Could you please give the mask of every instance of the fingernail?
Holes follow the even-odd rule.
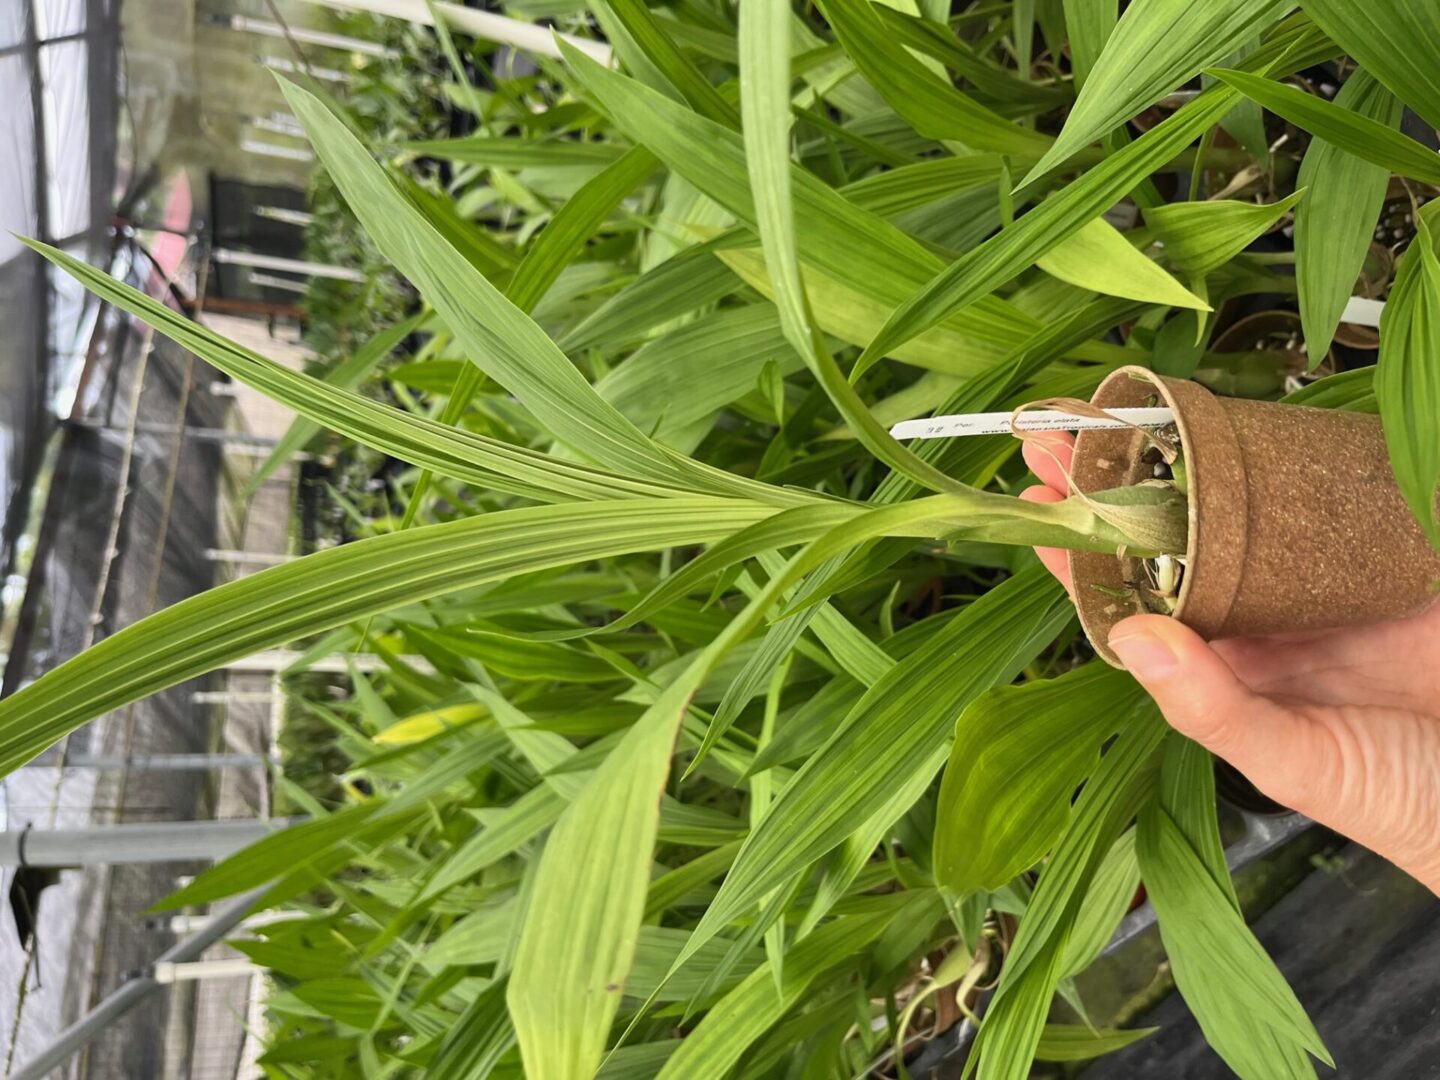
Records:
[[[1164,680],[1178,668],[1178,658],[1160,637],[1146,632],[1133,632],[1122,636],[1111,636],[1108,640],[1109,645],[1132,675],[1144,682]]]

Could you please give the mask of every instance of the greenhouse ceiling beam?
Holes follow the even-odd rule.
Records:
[[[466,8],[453,3],[436,2],[433,6],[450,29],[540,55],[557,59],[562,58],[553,37],[558,36],[603,64],[612,64],[612,51],[607,44],[562,33],[558,35],[550,29],[493,13]],[[425,0],[304,0],[309,3],[397,18],[423,25],[434,26],[434,20]]]

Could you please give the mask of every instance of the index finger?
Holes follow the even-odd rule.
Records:
[[[1023,441],[1022,455],[1027,465],[1042,482],[1063,496],[1070,495],[1070,487],[1067,476],[1072,467],[1074,436],[1067,432],[1043,432],[1029,436]]]

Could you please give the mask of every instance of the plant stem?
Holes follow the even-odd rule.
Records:
[[[940,528],[946,538],[1023,546],[1042,546],[1110,553],[1124,549],[1128,554],[1141,557],[1185,553],[1188,534],[1188,510],[1185,498],[1174,492],[1137,504],[1133,493],[1140,491],[1153,493],[1158,490],[1130,488],[1095,493],[1050,504],[1031,503],[1009,496],[977,490],[960,495],[948,494],[927,499],[945,508],[929,521]]]

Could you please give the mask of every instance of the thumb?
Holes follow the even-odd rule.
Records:
[[[1294,767],[1303,760],[1314,733],[1302,718],[1249,689],[1222,658],[1199,635],[1174,618],[1142,614],[1123,620],[1113,628],[1107,642],[1130,672],[1154,698],[1169,725],[1233,764],[1267,794],[1284,803],[1291,790]]]

